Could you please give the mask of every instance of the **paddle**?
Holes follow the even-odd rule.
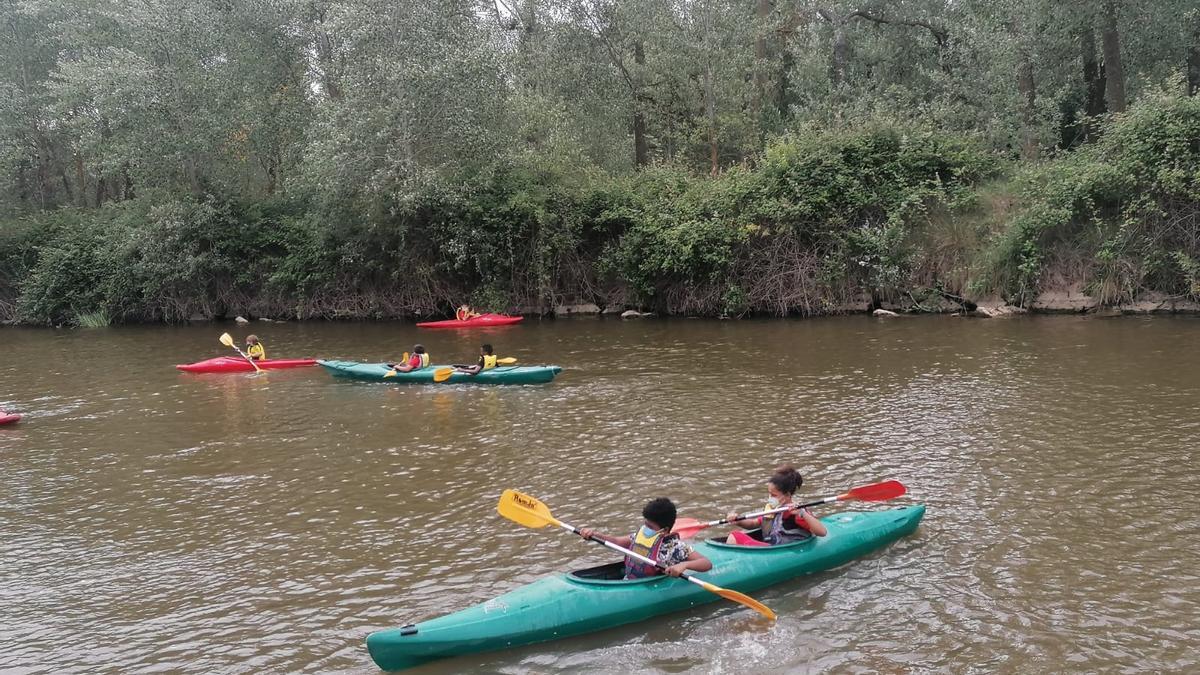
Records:
[[[233,339],[229,333],[223,333],[219,339],[222,344],[233,348],[245,359],[253,366],[256,372],[261,373],[262,371],[253,359],[252,359],[239,348],[235,345]]]
[[[453,367],[445,367],[436,369],[434,373],[434,382],[443,382],[447,380],[454,374],[455,370],[458,366]],[[517,360],[514,356],[497,359],[497,365],[509,365],[517,363]]]
[[[386,374],[385,372],[384,378],[390,377],[394,377],[397,373],[396,369],[395,364],[392,364],[390,369]],[[404,352],[402,356],[401,362],[406,363],[409,358],[409,352]]]
[[[553,517],[548,507],[534,497],[509,489],[504,491],[500,498],[497,509],[500,515],[524,526],[537,529],[552,524],[579,535],[578,529]],[[700,586],[706,590],[727,599],[745,606],[772,620],[776,618],[775,613],[763,604],[741,593],[719,587],[686,572],[680,577]],[[662,571],[666,567],[657,562],[611,542],[597,539],[592,540],[611,549],[656,567]]]
[[[740,515],[733,519],[723,519],[705,522],[689,518],[679,518],[671,531],[684,539],[692,538],[703,529],[736,521],[796,509],[812,507],[834,502],[850,500],[861,501],[884,501],[901,496],[906,493],[906,487],[898,481],[891,480],[878,483],[857,487],[843,494],[800,505],[789,505],[769,510]]]

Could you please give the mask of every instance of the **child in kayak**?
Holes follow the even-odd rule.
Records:
[[[494,354],[493,348],[491,344],[486,343],[481,346],[479,361],[473,366],[456,366],[455,369],[458,372],[474,375],[479,373],[485,370],[489,370],[496,367],[497,362],[497,358]]]
[[[694,550],[671,531],[675,523],[677,512],[675,505],[668,499],[659,497],[647,503],[642,512],[644,520],[642,526],[633,534],[623,537],[613,537],[602,534],[591,528],[581,528],[579,534],[585,538],[611,542],[657,561],[665,567],[665,573],[677,578],[685,571],[705,572],[712,568],[711,561]],[[625,579],[635,579],[663,574],[663,570],[626,556],[625,565]]]
[[[428,367],[431,363],[430,358],[422,344],[418,344],[413,347],[413,351],[407,362],[388,365],[398,372],[408,372]]]
[[[456,313],[456,318],[460,321],[466,321],[472,318],[480,316],[480,314],[476,312],[468,305],[464,304],[457,308]]]
[[[246,353],[249,358],[253,360],[260,361],[265,360],[265,349],[259,339],[256,335],[249,335],[246,339]]]
[[[745,532],[735,531],[728,536],[727,543],[735,545],[764,546],[785,544],[803,540],[813,536],[827,536],[827,528],[806,509],[785,511],[756,518],[733,521],[737,514],[728,514],[732,524],[745,529],[760,529],[761,540]],[[803,477],[792,465],[783,465],[778,468],[767,484],[770,499],[763,510],[769,510],[792,504],[795,491],[802,483]]]

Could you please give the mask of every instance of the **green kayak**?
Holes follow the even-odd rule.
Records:
[[[317,363],[335,376],[361,380],[403,383],[434,383],[434,374],[437,369],[448,367],[435,365],[408,372],[397,372],[393,377],[384,377],[392,369],[385,363],[364,363],[349,361],[338,361],[318,360]],[[562,369],[558,366],[501,366],[473,375],[463,373],[454,373],[444,382],[438,384],[538,384],[551,382]]]
[[[369,634],[366,643],[372,659],[383,670],[400,670],[440,658],[499,649],[568,637],[639,621],[722,599],[694,584],[664,576],[624,581],[620,562],[570,573],[554,574],[470,608],[423,622]],[[699,542],[694,548],[713,562],[713,570],[695,576],[735,591],[750,592],[796,577],[838,567],[915,531],[925,512],[924,504],[880,511],[845,512],[821,518],[828,529],[828,536],[775,547],[746,547],[725,545],[722,539]]]

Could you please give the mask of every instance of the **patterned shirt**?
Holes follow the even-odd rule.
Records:
[[[684,541],[680,538],[676,536],[664,541],[659,548],[658,555],[658,562],[668,567],[686,561],[691,554],[693,549]]]

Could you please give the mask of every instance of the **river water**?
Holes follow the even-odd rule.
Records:
[[[525,364],[554,363],[565,371],[550,385],[513,387],[391,385],[337,381],[315,368],[250,375],[188,375],[171,366],[226,353],[216,337],[236,326],[136,327],[69,331],[0,329],[0,406],[27,414],[22,423],[0,429],[0,666],[4,672],[376,672],[363,645],[368,633],[464,608],[549,573],[605,562],[606,552],[556,530],[527,530],[496,515],[496,497],[509,486],[540,496],[565,521],[620,533],[630,531],[648,497],[670,495],[685,515],[705,519],[761,505],[772,466],[793,461],[806,474],[802,497],[820,497],[886,478],[903,480],[911,493],[895,503],[926,503],[929,511],[918,533],[853,564],[754,594],[780,615],[769,628],[728,602],[589,636],[430,664],[415,672],[842,672],[1196,671],[1200,663],[1200,540],[1195,513],[1200,427],[1200,319],[1053,317],[998,319],[849,317],[798,321],[560,319],[476,332],[429,332],[404,324],[255,324],[272,356],[385,360],[423,341],[437,362],[469,361],[483,339]]]

